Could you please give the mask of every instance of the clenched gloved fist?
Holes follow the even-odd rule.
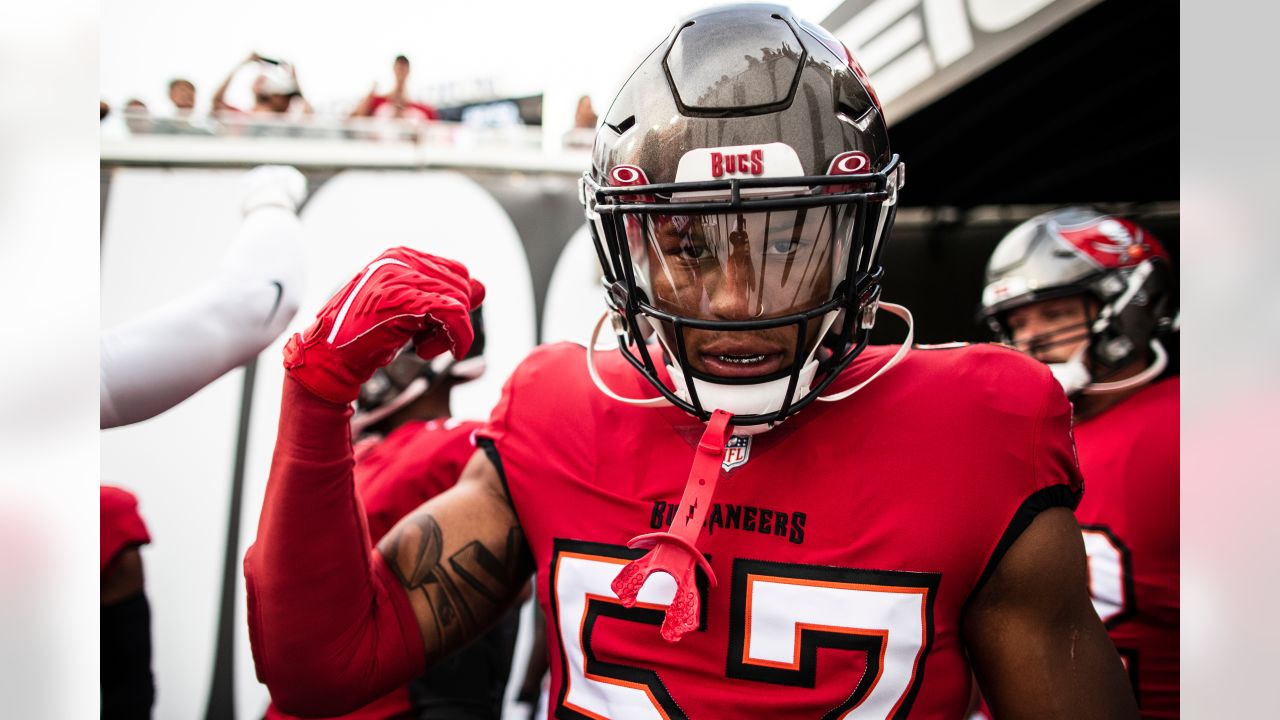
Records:
[[[418,355],[426,360],[449,350],[458,359],[468,353],[474,337],[468,313],[483,302],[484,288],[461,263],[403,247],[387,250],[329,300],[317,315],[317,321],[302,334],[295,334],[283,348],[286,372],[315,395],[339,404],[355,401],[360,388],[376,369],[388,363],[405,343],[413,339]]]

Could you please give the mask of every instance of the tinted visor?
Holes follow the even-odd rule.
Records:
[[[636,280],[659,310],[690,319],[714,321],[747,321],[782,317],[812,309],[830,300],[847,267],[848,240],[856,212],[851,206],[820,206],[809,208],[689,215],[652,215],[627,217],[627,228],[633,263],[638,270]]]

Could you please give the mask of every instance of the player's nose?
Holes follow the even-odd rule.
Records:
[[[729,320],[742,320],[751,319],[759,315],[759,299],[755,297],[756,271],[750,249],[750,242],[745,232],[735,231],[729,237],[729,252],[719,275],[719,279],[711,289],[710,296],[711,309],[716,319]]]

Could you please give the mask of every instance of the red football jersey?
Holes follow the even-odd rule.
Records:
[[[475,450],[473,436],[483,423],[453,419],[427,421],[411,420],[402,424],[380,441],[357,443],[353,482],[367,514],[370,536],[375,543],[403,517],[429,499],[453,486]],[[403,687],[358,710],[340,717],[344,720],[382,720],[412,716],[408,687]],[[294,716],[283,713],[272,705],[265,714],[265,720],[291,720]]]
[[[658,627],[674,587],[662,573],[651,578],[633,609],[622,608],[609,586],[625,563],[643,553],[625,546],[633,536],[666,528],[673,518],[703,426],[678,409],[630,407],[606,398],[590,383],[580,346],[561,344],[537,349],[510,378],[480,443],[493,442],[536,565],[538,600],[547,616],[552,673],[549,714],[559,718],[961,717],[970,698],[971,676],[958,627],[963,605],[1038,511],[1078,500],[1079,478],[1070,437],[1070,406],[1045,366],[996,345],[911,351],[898,366],[848,400],[816,403],[764,434],[734,437],[726,449],[723,472],[697,548],[709,557],[718,585],[703,584],[701,627],[674,644],[661,639]],[[635,398],[657,394],[616,352],[598,356],[601,374],[615,391]],[[839,381],[842,387],[866,377],[889,358],[894,348],[868,348]]]
[[[1143,718],[1177,718],[1179,712],[1179,380],[1172,378],[1146,387],[1100,415],[1079,423],[1074,430],[1087,491],[1076,513],[1085,535],[1093,600],[1134,681]]]

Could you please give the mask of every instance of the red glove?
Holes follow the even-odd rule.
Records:
[[[284,366],[291,376],[318,397],[344,405],[356,400],[360,387],[376,369],[388,363],[407,341],[414,340],[417,354],[425,360],[450,350],[457,359],[465,356],[475,338],[468,313],[484,300],[484,287],[458,262],[401,247],[387,250],[329,300],[317,315],[317,321],[303,334],[294,334],[284,348]]]

